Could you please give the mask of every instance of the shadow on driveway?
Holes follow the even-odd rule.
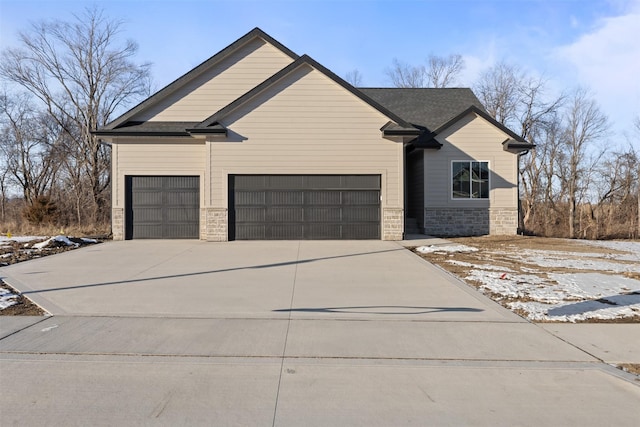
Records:
[[[370,314],[393,315],[408,315],[423,314],[443,312],[471,312],[469,313],[483,312],[483,309],[463,307],[424,307],[402,306],[354,306],[350,307],[335,307],[313,308],[300,308],[282,309],[272,310],[275,312],[296,312],[319,313],[349,313]],[[372,309],[389,309],[397,311],[368,311]]]
[[[354,257],[389,252],[404,251],[404,248],[358,253],[352,254],[324,257],[309,259],[283,262],[251,266],[238,267],[215,270],[160,276],[136,279],[132,279],[116,281],[61,287],[21,292],[22,295],[39,294],[51,292],[78,289],[125,284],[166,279],[173,279],[227,272],[252,269],[262,269],[279,267],[309,263],[319,261],[334,259]],[[31,272],[25,274],[44,274],[49,273],[46,271]]]

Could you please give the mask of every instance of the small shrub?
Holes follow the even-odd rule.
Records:
[[[33,204],[24,208],[23,213],[24,218],[31,224],[35,225],[48,224],[52,224],[56,221],[58,214],[57,205],[46,196],[40,196],[34,200]]]

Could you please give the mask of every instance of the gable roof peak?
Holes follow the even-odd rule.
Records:
[[[251,90],[218,111],[197,125],[196,128],[206,128],[216,123],[221,120],[227,115],[257,95],[278,82],[298,68],[303,65],[307,65],[323,74],[348,91],[399,125],[400,127],[416,131],[417,129],[393,112],[353,86],[343,79],[316,61],[307,54],[303,54],[290,64]]]
[[[176,91],[198,77],[209,69],[234,53],[254,39],[259,38],[272,45],[295,61],[300,56],[273,38],[261,29],[256,27],[217,53],[166,86],[119,117],[104,126],[103,130],[111,130],[123,125],[137,114],[155,104]]]

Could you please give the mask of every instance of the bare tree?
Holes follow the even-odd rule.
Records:
[[[520,103],[522,87],[525,76],[518,66],[507,63],[503,61],[483,72],[474,87],[474,91],[491,116],[499,122],[509,126],[517,118],[517,110]]]
[[[594,185],[597,195],[594,208],[591,203],[588,203],[590,218],[590,227],[594,228],[591,236],[597,238],[632,238],[637,231],[637,227],[633,225],[637,218],[637,202],[638,180],[640,176],[639,166],[640,162],[639,154],[631,145],[624,149],[610,153],[597,167],[598,178]]]
[[[50,117],[45,113],[37,112],[27,96],[23,95],[13,98],[5,93],[0,96],[0,110],[2,126],[0,140],[0,147],[6,162],[6,170],[3,175],[9,175],[20,189],[27,205],[33,205],[36,200],[45,195],[51,186],[59,167],[59,160],[56,155],[57,136],[51,133],[48,128]]]
[[[464,60],[460,54],[452,54],[445,57],[430,54],[427,61],[428,66],[426,69],[426,78],[428,87],[439,88],[443,88],[450,87],[455,85],[460,74],[464,68]]]
[[[394,87],[401,88],[419,88],[425,86],[425,66],[414,66],[401,62],[395,57],[392,62],[392,67],[387,69],[385,72]]]
[[[569,237],[576,238],[577,205],[580,195],[586,192],[589,175],[593,173],[594,167],[598,160],[604,153],[604,146],[592,147],[592,145],[605,135],[609,127],[608,120],[588,91],[578,87],[570,97],[568,108],[565,114],[565,129],[562,144],[566,157],[562,175],[562,180],[567,192],[569,215]]]
[[[91,189],[91,200],[94,206],[94,220],[106,213],[104,194],[109,185],[109,155],[92,132],[107,123],[115,112],[149,93],[149,64],[136,64],[131,60],[137,51],[137,45],[133,41],[119,42],[118,37],[122,23],[105,17],[100,9],[86,9],[84,14],[75,16],[71,21],[49,21],[33,24],[29,31],[19,33],[20,47],[2,52],[0,67],[0,76],[21,86],[39,99],[56,122],[68,135],[72,144],[70,154],[76,158],[76,166],[81,169]]]
[[[392,66],[385,71],[394,87],[403,88],[421,88],[425,87],[436,88],[443,88],[452,86],[457,83],[457,79],[464,68],[464,61],[461,55],[457,54],[452,54],[445,57],[431,54],[428,58],[425,65],[411,65],[401,62],[396,58],[393,59]]]
[[[355,87],[359,87],[362,86],[363,82],[363,78],[362,74],[358,69],[354,69],[354,70],[347,72],[344,78],[350,84]]]

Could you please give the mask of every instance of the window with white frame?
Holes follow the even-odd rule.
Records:
[[[483,161],[452,161],[452,199],[489,199],[489,162]]]

